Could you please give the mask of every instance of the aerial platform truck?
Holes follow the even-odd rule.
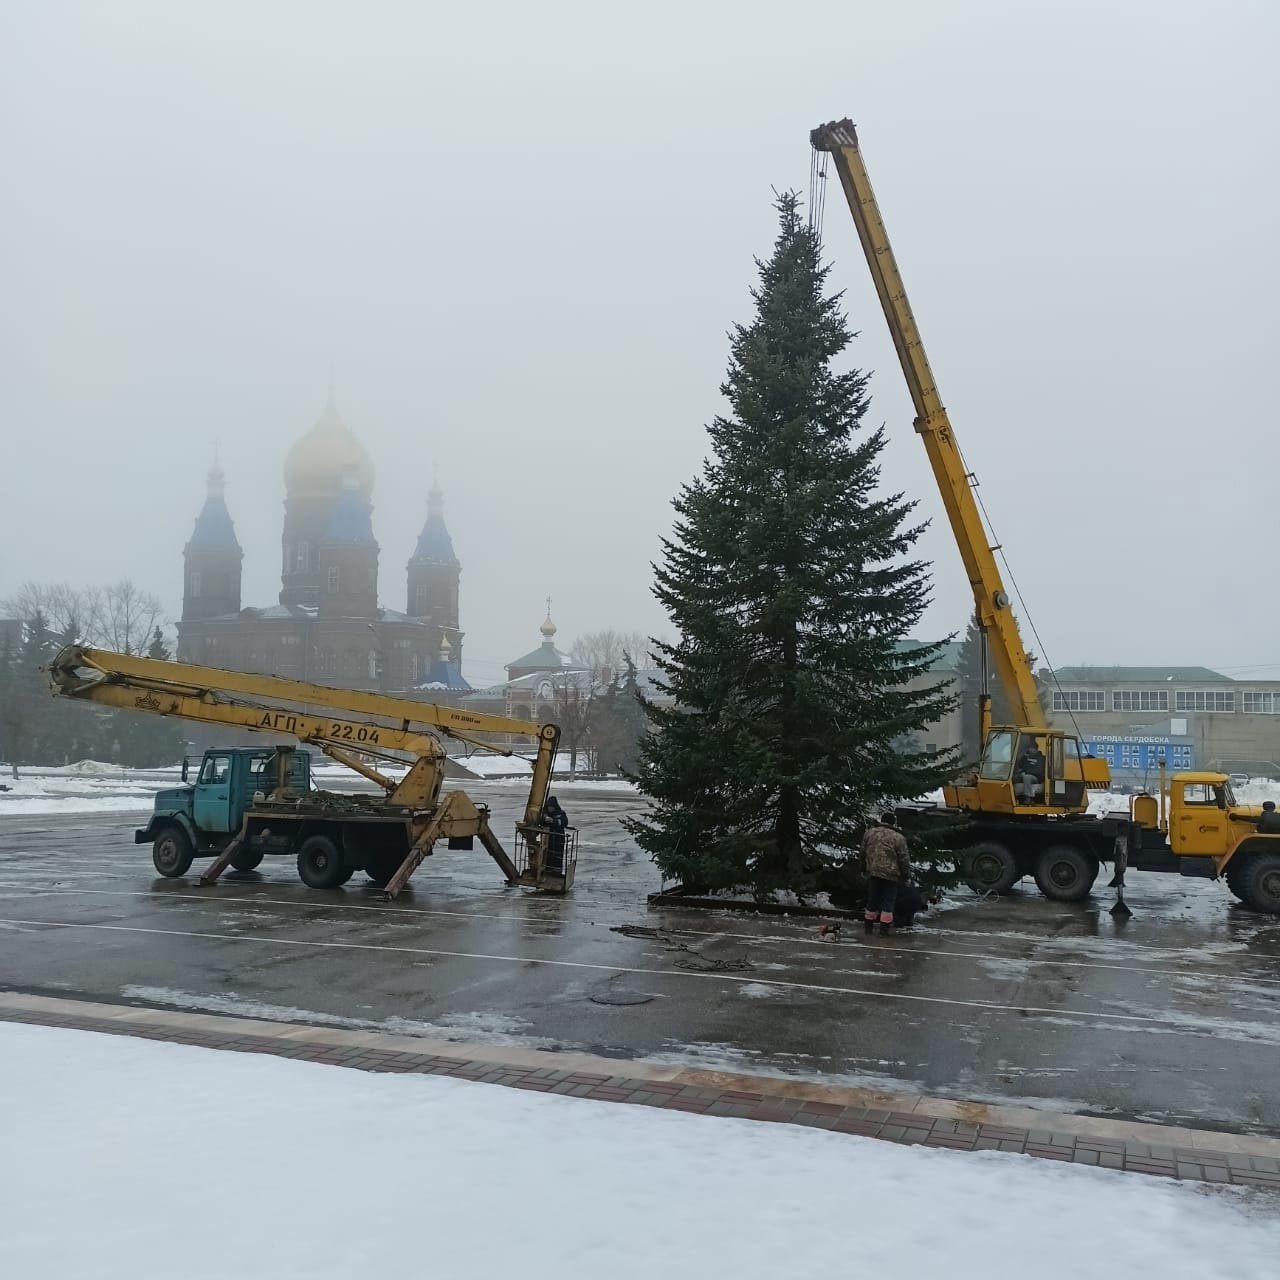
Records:
[[[978,480],[965,462],[935,382],[862,156],[855,127],[848,119],[814,128],[809,137],[813,150],[830,156],[844,192],[905,377],[915,412],[914,428],[922,440],[971,586],[983,649],[983,680],[987,670],[987,648],[1016,723],[992,726],[990,696],[984,686],[979,699],[982,751],[971,777],[942,789],[945,809],[965,819],[962,858],[967,881],[977,892],[1006,893],[1024,876],[1032,875],[1044,896],[1061,901],[1080,901],[1089,894],[1103,862],[1114,864],[1115,916],[1132,915],[1123,898],[1125,868],[1224,879],[1232,894],[1255,910],[1280,915],[1280,834],[1259,833],[1260,807],[1237,804],[1226,773],[1177,773],[1169,780],[1160,766],[1158,794],[1131,796],[1127,814],[1091,816],[1089,791],[1110,791],[1108,763],[1084,754],[1078,735],[1049,726],[1031,666],[975,492]]]
[[[452,849],[471,849],[476,838],[511,884],[562,893],[572,888],[576,864],[576,831],[552,831],[542,819],[560,734],[559,727],[368,692],[335,688],[284,678],[132,656],[95,648],[68,646],[46,668],[52,694],[96,706],[138,711],[292,739],[293,744],[206,750],[193,784],[183,763],[183,787],[158,792],[149,824],[135,833],[135,842],[152,844],[155,869],[167,878],[185,876],[196,857],[213,857],[199,883],[212,886],[228,866],[248,872],[270,854],[295,857],[299,876],[312,889],[335,889],[360,869],[393,900],[441,839]],[[490,825],[488,809],[459,790],[443,790],[446,754],[440,735],[503,754],[511,753],[477,735],[532,736],[538,745],[522,821],[517,822],[513,855],[509,855]],[[377,784],[384,794],[334,793],[312,788],[309,751],[311,746]],[[382,762],[409,763],[398,781],[375,767]]]

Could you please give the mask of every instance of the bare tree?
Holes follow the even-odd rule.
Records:
[[[123,653],[138,654],[145,652],[157,628],[167,622],[164,609],[157,597],[141,589],[127,577],[105,588],[76,588],[66,584],[24,583],[17,593],[0,604],[0,612],[29,621],[39,616],[51,636],[64,643],[84,642]]]
[[[65,583],[52,584],[25,582],[17,593],[0,604],[0,609],[9,616],[29,621],[40,616],[51,634],[68,643],[88,639],[95,640],[103,604],[103,593],[97,588],[75,588]]]
[[[568,670],[553,677],[555,716],[561,730],[563,747],[569,751],[569,777],[576,777],[579,755],[585,755],[588,760],[588,769],[592,768],[590,736],[593,704],[598,689],[592,686],[588,672]]]
[[[624,667],[624,653],[629,654],[637,666],[642,669],[650,665],[650,640],[641,632],[623,632],[609,629],[585,634],[575,640],[569,653],[575,663],[587,669],[593,685],[603,688],[613,681]]]
[[[101,601],[92,638],[103,647],[121,653],[137,655],[145,652],[157,628],[165,622],[163,607],[157,597],[140,589],[127,577],[109,586],[102,592]]]
[[[581,635],[571,645],[570,656],[578,670],[569,669],[556,678],[556,713],[561,726],[564,744],[570,755],[570,775],[576,774],[579,754],[586,757],[588,769],[595,770],[598,766],[594,734],[603,706],[603,696],[613,682],[622,675],[628,655],[639,668],[650,664],[650,640],[642,633],[607,629]]]

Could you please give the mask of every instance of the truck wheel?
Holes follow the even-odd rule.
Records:
[[[184,876],[193,864],[194,852],[191,842],[183,829],[175,825],[164,827],[153,843],[153,863],[158,873],[166,878],[178,878]]]
[[[385,888],[386,884],[391,880],[403,862],[403,856],[391,855],[367,858],[364,870],[370,881],[378,888]]]
[[[978,894],[1006,894],[1021,877],[1022,873],[1012,852],[1005,846],[993,841],[982,841],[968,848],[962,855],[963,871],[966,883]]]
[[[238,854],[233,858],[230,864],[235,871],[246,872],[256,869],[264,859],[264,852],[250,850]]]
[[[346,870],[341,852],[328,836],[314,835],[303,841],[297,856],[298,875],[308,887],[319,889],[332,889],[344,883]]]
[[[1280,854],[1254,854],[1249,857],[1239,877],[1239,897],[1249,908],[1262,913],[1280,915]]]
[[[1224,870],[1223,877],[1231,893],[1242,902],[1246,902],[1245,891],[1245,878],[1248,867],[1251,860],[1248,855],[1241,856],[1237,855],[1231,859]]]
[[[1049,848],[1038,859],[1035,874],[1036,883],[1045,897],[1059,902],[1078,902],[1089,896],[1100,866],[1095,858],[1073,846],[1057,845]]]

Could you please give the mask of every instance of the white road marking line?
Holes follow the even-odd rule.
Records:
[[[1280,979],[1237,974],[1227,970],[1177,969],[1048,958],[1023,957],[959,950],[947,950],[888,944],[878,940],[870,949],[875,952],[1006,963],[1127,973],[1174,978],[1200,978],[1213,981],[1246,983],[1256,987],[1280,987]],[[535,917],[511,913],[457,912],[434,909],[400,907],[387,903],[310,902],[253,895],[224,895],[224,902],[251,905],[366,912],[468,920],[486,920],[538,924],[554,920],[563,925],[613,929],[608,923],[584,920],[565,921],[549,914]],[[88,888],[31,888],[20,883],[0,882],[0,888],[25,889],[30,896],[87,895],[141,898],[156,901],[168,899],[209,902],[218,900],[209,892],[153,891],[116,891]],[[759,945],[808,946],[828,956],[841,954],[832,944],[817,943],[806,937],[787,939],[718,930],[698,930],[677,926],[671,930],[672,934],[747,941]],[[252,888],[240,882],[228,881],[221,888]]]
[[[0,923],[42,929],[81,929],[161,936],[176,936],[262,945],[380,952],[531,965],[537,965],[671,978],[710,979],[738,983],[757,983],[789,990],[810,991],[1018,1014],[1170,1027],[1183,1034],[1213,1036],[1211,1031],[1193,1031],[1172,1020],[1148,1016],[1005,1004],[994,1002],[880,991],[829,984],[804,983],[711,971],[665,970],[552,959],[366,943],[272,938],[82,922],[67,922],[0,917]]]

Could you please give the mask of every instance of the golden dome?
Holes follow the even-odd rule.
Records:
[[[369,454],[338,416],[331,393],[324,410],[314,426],[292,446],[286,458],[284,469],[286,488],[289,495],[310,494],[335,494],[343,488],[344,477],[354,476],[358,489],[367,500],[371,496],[374,480],[374,467]]]

